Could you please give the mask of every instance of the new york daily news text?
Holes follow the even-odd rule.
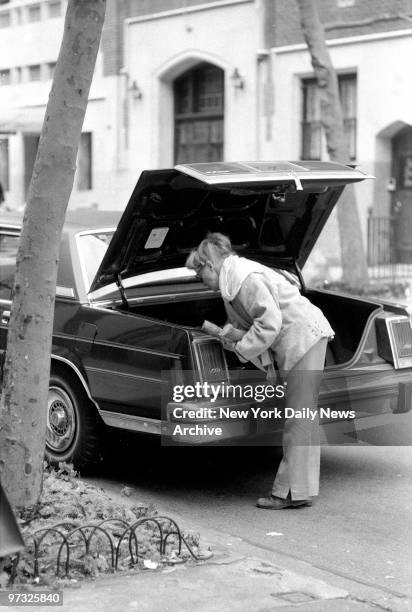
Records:
[[[287,383],[275,385],[267,384],[239,384],[198,382],[193,385],[174,385],[173,390],[173,401],[177,404],[196,399],[209,401],[212,405],[186,408],[183,404],[172,409],[172,417],[177,420],[186,418],[193,419],[247,419],[251,417],[256,419],[287,418],[309,419],[314,420],[318,414],[320,418],[332,418],[355,419],[355,410],[332,410],[328,407],[315,408],[303,407],[275,407],[268,409],[252,405],[248,408],[222,407],[215,404],[218,400],[248,400],[258,403],[268,400],[278,399],[282,400],[285,396]]]

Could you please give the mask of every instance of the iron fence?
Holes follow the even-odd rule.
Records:
[[[370,215],[368,219],[368,233],[367,252],[369,276],[372,279],[384,279],[392,281],[408,277],[412,279],[412,252],[409,248],[405,248],[398,242],[399,230],[398,225],[400,220],[396,217],[390,216],[374,216]]]

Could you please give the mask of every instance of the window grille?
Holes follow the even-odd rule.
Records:
[[[175,163],[221,161],[223,157],[223,147],[224,137],[223,133],[224,119],[224,74],[222,70],[209,64],[201,64],[188,71],[175,81],[174,88],[175,112]]]

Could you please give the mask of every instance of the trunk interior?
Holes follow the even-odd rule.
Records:
[[[306,296],[311,302],[322,310],[335,332],[335,338],[329,343],[327,356],[326,365],[342,364],[350,360],[354,354],[359,344],[368,319],[372,312],[380,308],[376,304],[370,303],[351,297],[346,298],[340,295],[329,294],[313,290],[307,292]],[[226,321],[225,310],[221,298],[216,296],[192,299],[186,297],[182,299],[147,305],[131,306],[131,312],[183,326],[200,327],[205,319],[222,326]]]

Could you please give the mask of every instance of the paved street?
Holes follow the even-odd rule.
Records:
[[[133,487],[133,495],[142,501],[154,503],[162,512],[178,517],[185,524],[196,524],[199,530],[211,528],[222,532],[222,544],[230,536],[259,547],[265,554],[280,554],[286,566],[291,568],[303,561],[312,567],[314,576],[318,570],[327,570],[335,580],[350,580],[355,589],[376,588],[386,595],[412,595],[412,562],[410,552],[412,537],[412,446],[374,446],[360,445],[324,447],[322,453],[321,496],[313,507],[275,512],[260,510],[254,506],[255,498],[269,490],[278,456],[270,449],[244,448],[215,449],[195,448],[164,448],[143,444],[138,437],[126,437],[113,449],[112,458],[118,465],[106,466],[93,481],[117,494],[124,483]],[[412,415],[399,415],[391,428],[385,430],[392,439],[406,440],[411,431]]]

